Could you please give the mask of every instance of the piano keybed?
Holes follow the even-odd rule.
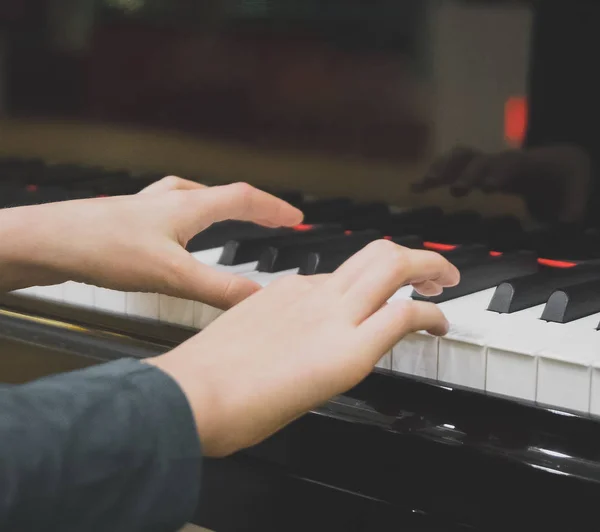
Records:
[[[573,412],[600,415],[600,291],[600,265],[595,261],[600,253],[600,234],[596,229],[568,226],[527,229],[515,218],[508,216],[483,217],[474,211],[446,213],[436,207],[402,208],[378,202],[361,203],[345,198],[311,199],[296,191],[270,191],[303,209],[306,215],[303,225],[292,229],[268,229],[241,222],[221,222],[189,241],[188,250],[204,264],[254,279],[264,286],[285,275],[328,273],[364,245],[377,238],[387,238],[409,247],[436,250],[458,266],[462,276],[460,285],[431,300],[441,307],[452,325],[445,338],[435,338],[423,332],[409,335],[380,360],[379,369],[468,389]],[[73,164],[45,164],[42,160],[1,159],[0,207],[5,207],[80,198],[134,193],[160,177],[156,174],[132,175],[126,171],[112,171]],[[223,312],[204,304],[159,294],[121,292],[71,281],[57,286],[33,287],[17,291],[11,295],[51,305],[63,306],[181,329],[189,335],[206,327]],[[406,286],[392,297],[425,299]]]

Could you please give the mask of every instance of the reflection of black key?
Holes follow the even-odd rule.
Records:
[[[245,238],[290,234],[294,233],[293,228],[268,228],[252,223],[233,220],[222,221],[212,225],[195,236],[188,242],[186,249],[191,252],[195,252],[222,247],[230,240]]]
[[[590,281],[573,285],[556,290],[548,299],[541,317],[542,320],[559,323],[566,323],[600,312],[600,279],[595,279]]]
[[[488,219],[484,221],[484,229],[483,242],[493,250],[501,252],[510,251],[516,251],[522,249],[528,249],[526,245],[526,238],[520,222],[517,218],[509,216],[499,216]]]
[[[23,185],[31,184],[35,184],[44,170],[45,166],[42,160],[38,159],[4,158],[0,160],[0,174],[1,178],[4,183],[12,182]]]
[[[443,293],[437,296],[430,297],[422,296],[415,291],[412,295],[413,299],[438,303],[450,300],[494,287],[506,280],[538,272],[538,265],[536,255],[531,252],[515,252],[496,256],[489,256],[480,260],[476,260],[471,264],[464,266],[461,270],[461,280],[457,286],[444,289]]]
[[[498,286],[489,304],[488,310],[501,313],[511,313],[545,303],[553,292],[561,288],[595,279],[600,279],[600,267],[588,268],[581,266],[570,268],[548,268],[537,273],[508,280]]]
[[[40,174],[37,183],[57,186],[62,185],[69,184],[73,187],[77,182],[102,177],[104,172],[102,168],[72,164],[54,164],[46,167]]]
[[[343,219],[346,213],[353,203],[349,198],[329,198],[310,202],[304,203],[301,210],[304,214],[304,222],[308,224],[323,224],[327,223],[338,222]]]
[[[299,244],[310,241],[319,241],[329,235],[342,233],[341,227],[332,225],[326,226],[317,226],[307,231],[297,231],[292,234],[269,236],[244,238],[229,240],[225,245],[218,264],[230,266],[258,261],[262,253],[270,247],[295,243]]]
[[[600,258],[600,249],[598,246],[599,241],[597,236],[594,232],[586,231],[584,227],[580,224],[562,224],[533,231],[527,233],[527,248],[534,251],[541,257],[558,260],[582,260]]]
[[[346,212],[343,218],[340,222],[346,229],[356,231],[366,229],[373,229],[382,226],[391,216],[388,205],[382,203],[371,203],[367,204],[359,204],[355,205]]]
[[[29,185],[24,187],[20,185],[17,189],[13,188],[11,192],[7,193],[3,202],[7,206],[15,207],[33,205],[63,201],[85,197],[80,194],[75,195],[66,188],[61,187]]]
[[[437,207],[424,207],[391,214],[388,218],[383,220],[382,224],[374,227],[387,235],[391,236],[420,233],[425,228],[433,227],[441,222],[443,218],[443,211]]]
[[[369,243],[367,243],[338,248],[326,249],[319,252],[311,252],[303,259],[299,267],[299,274],[304,275],[312,275],[317,274],[332,273],[353,255]],[[422,248],[422,239],[415,235],[408,235],[403,237],[393,238],[392,241],[402,246],[412,248]]]
[[[429,225],[423,234],[424,240],[452,244],[483,242],[485,238],[485,228],[480,214],[473,211],[463,211],[451,214],[445,216],[434,225]]]
[[[348,234],[326,235],[321,239],[270,247],[262,253],[256,270],[272,273],[296,268],[303,264],[309,254],[327,252],[331,254],[336,253],[351,252],[360,249],[370,242],[383,236],[377,231],[363,231],[347,235]]]
[[[101,176],[90,179],[85,179],[77,183],[77,186],[93,190],[99,195],[113,196],[133,194],[139,192],[143,186],[138,180],[132,179],[130,174],[125,171],[110,171]]]

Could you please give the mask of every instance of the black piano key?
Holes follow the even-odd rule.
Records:
[[[310,253],[342,253],[346,252],[350,254],[362,248],[370,242],[382,237],[380,232],[371,230],[345,234],[326,235],[321,239],[270,247],[262,253],[256,270],[272,273],[296,268],[303,264]]]
[[[459,211],[445,216],[434,224],[429,224],[423,233],[423,237],[425,241],[442,242],[452,244],[473,243],[485,241],[485,226],[481,215],[474,211]]]
[[[326,249],[319,252],[310,252],[303,259],[299,267],[299,275],[310,275],[332,273],[353,255],[369,243],[368,242],[360,245]],[[422,239],[416,235],[408,235],[399,237],[389,239],[401,246],[418,249],[422,247]]]
[[[245,238],[260,237],[289,234],[293,234],[295,229],[286,227],[278,228],[268,228],[253,223],[234,220],[228,220],[221,222],[217,222],[193,237],[185,247],[190,252],[195,252],[222,247],[230,240]]]
[[[270,247],[280,245],[313,241],[319,241],[333,234],[343,234],[341,226],[329,225],[316,226],[306,231],[296,231],[289,234],[253,237],[233,239],[225,243],[223,251],[218,263],[229,266],[258,261],[262,253]]]
[[[508,280],[498,286],[489,304],[488,310],[500,313],[512,313],[545,303],[553,292],[564,287],[585,282],[596,279],[600,279],[600,267],[593,267],[577,266],[572,268],[546,268],[537,273]]]
[[[542,320],[558,323],[567,323],[600,312],[600,277],[593,280],[576,284],[559,289],[553,292],[548,299],[541,317]]]
[[[485,260],[489,257],[490,251],[488,246],[480,244],[467,244],[461,245],[453,249],[436,251],[459,269],[472,263],[476,260]]]
[[[426,297],[414,291],[412,295],[412,299],[439,303],[450,300],[494,287],[507,280],[537,272],[539,268],[536,255],[532,252],[519,252],[506,253],[499,256],[489,256],[466,265],[460,270],[461,280],[457,286],[444,289],[443,293],[437,296]]]

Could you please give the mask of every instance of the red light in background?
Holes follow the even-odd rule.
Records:
[[[505,102],[504,117],[504,134],[506,142],[512,147],[517,148],[522,146],[526,135],[528,119],[528,105],[526,97],[511,97]]]

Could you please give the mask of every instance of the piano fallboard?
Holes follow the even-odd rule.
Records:
[[[596,502],[600,494],[600,424],[597,418],[538,405],[392,373],[377,369],[355,388],[312,411],[266,441],[226,459],[206,461],[196,522],[213,530],[345,530],[493,530],[563,525],[572,530],[588,530],[594,522]],[[21,353],[37,357],[39,376],[52,366],[48,359],[71,356],[45,373],[64,371],[129,356],[143,358],[164,352],[195,333],[182,327],[133,320],[89,310],[7,295],[0,297],[0,344],[4,352],[9,345],[12,364],[18,363]],[[4,382],[26,380],[6,372],[10,365],[1,364]]]

